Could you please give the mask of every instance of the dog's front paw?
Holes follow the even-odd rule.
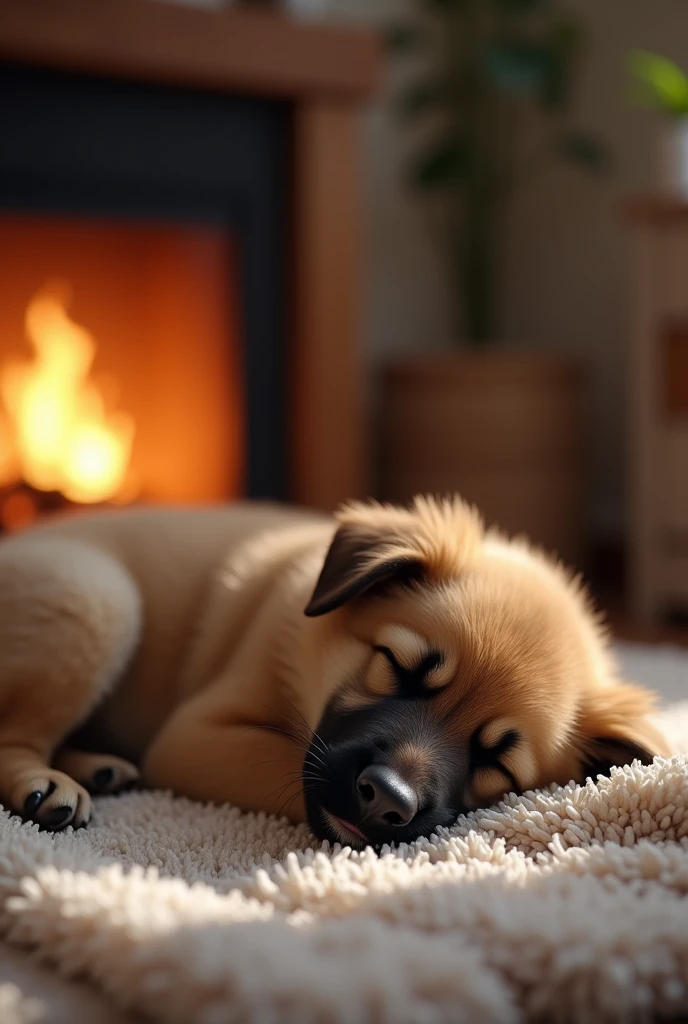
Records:
[[[89,753],[64,747],[54,758],[54,766],[74,779],[92,795],[108,795],[117,793],[134,785],[139,780],[139,770],[131,763],[114,755]]]
[[[91,818],[91,799],[86,790],[65,773],[52,769],[42,771],[26,771],[17,776],[11,793],[10,802],[12,809],[26,820],[33,821],[48,830],[58,831],[70,825],[76,828],[86,825]]]

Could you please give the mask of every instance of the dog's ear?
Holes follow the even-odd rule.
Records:
[[[346,524],[338,529],[325,559],[321,573],[305,613],[308,617],[317,617],[332,611],[379,586],[392,582],[405,582],[422,576],[424,566],[421,558],[404,549],[404,544],[395,544],[394,537],[384,537],[359,525]]]
[[[579,729],[580,768],[579,781],[583,783],[588,776],[595,780],[599,774],[607,775],[612,767],[628,765],[638,758],[643,765],[651,764],[656,755],[669,756],[669,750],[665,739],[652,723],[651,719],[655,703],[654,695],[635,684],[613,682],[597,689],[585,701]]]
[[[655,753],[651,747],[644,744],[640,744],[629,738],[615,737],[599,737],[589,742],[583,753],[579,782],[583,782],[589,777],[595,781],[598,775],[608,775],[612,767],[628,765],[637,759],[644,765],[648,765],[652,763]]]

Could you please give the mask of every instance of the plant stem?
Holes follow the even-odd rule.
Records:
[[[494,124],[495,104],[479,63],[482,51],[483,26],[480,19],[485,10],[480,0],[467,0],[465,23],[468,56],[467,73],[468,94],[466,115],[468,143],[470,158],[465,196],[462,255],[462,284],[465,324],[471,344],[482,346],[494,338],[495,321],[494,254],[494,220],[495,154],[494,149],[498,125]]]
[[[489,204],[476,194],[466,213],[462,258],[463,270],[463,292],[465,312],[465,321],[471,344],[482,347],[495,339],[495,287],[496,281],[493,236]]]
[[[481,347],[495,339],[504,257],[506,250],[504,217],[513,180],[515,156],[511,117],[516,111],[506,110],[498,92],[487,79],[482,64],[485,43],[494,33],[494,13],[485,6],[484,0],[465,0],[463,4],[449,5],[445,16],[442,48],[446,80],[449,84],[449,126],[456,140],[465,149],[465,177],[449,193],[447,228],[450,278],[449,285],[454,308],[454,328],[457,338],[464,337],[468,343]],[[506,35],[511,29],[508,17],[501,13],[501,32]]]

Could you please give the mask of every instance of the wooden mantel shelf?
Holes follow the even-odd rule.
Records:
[[[241,7],[218,10],[200,10],[154,0],[0,0],[0,59],[69,70],[210,89],[296,99],[314,95],[353,102],[370,94],[374,90],[379,62],[379,43],[373,32],[298,21],[281,12]]]

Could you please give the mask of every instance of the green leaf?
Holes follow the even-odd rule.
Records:
[[[461,183],[465,178],[468,162],[468,154],[465,146],[457,140],[443,140],[438,143],[418,159],[411,168],[411,181],[417,187],[424,190],[436,190]]]
[[[599,172],[607,170],[611,164],[611,157],[606,147],[595,137],[583,132],[572,131],[564,134],[557,139],[556,147],[560,155],[590,170]]]
[[[410,24],[401,23],[390,26],[385,33],[385,41],[387,49],[396,54],[405,54],[415,52],[422,47],[425,37],[420,27]]]
[[[446,90],[440,82],[431,80],[420,80],[406,87],[401,93],[397,102],[397,109],[400,116],[409,119],[413,118],[439,106],[446,95]]]
[[[682,115],[688,113],[688,78],[678,66],[663,56],[643,51],[636,51],[630,55],[629,61],[630,71],[643,90],[643,95],[647,103],[674,115]]]
[[[490,45],[486,50],[484,65],[488,76],[497,87],[505,91],[514,93],[539,92],[543,89],[549,69],[549,56],[544,48],[539,44],[526,41],[513,41],[507,40]]]

